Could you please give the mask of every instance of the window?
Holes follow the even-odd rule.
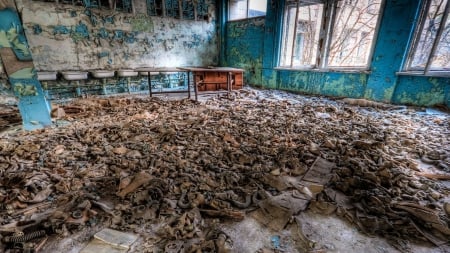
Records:
[[[267,1],[268,0],[229,0],[229,20],[235,20],[249,18],[253,17],[264,16],[266,15]]]
[[[280,67],[299,68],[367,68],[371,54],[373,41],[380,14],[382,0],[291,0],[287,2],[284,17],[282,43],[280,58]]]
[[[420,71],[424,74],[428,74],[431,72],[450,72],[450,19],[449,17],[450,1],[446,0],[429,0],[425,2],[424,7],[415,33],[415,37],[411,46],[406,66],[406,71]]]
[[[283,52],[281,56],[281,66],[315,66],[318,50],[320,32],[323,15],[324,5],[319,3],[320,4],[297,4],[288,6],[285,17],[284,26]]]

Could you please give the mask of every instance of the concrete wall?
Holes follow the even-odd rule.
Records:
[[[217,65],[218,57],[215,6],[212,0],[208,2],[209,20],[205,21],[181,20],[172,18],[150,17],[145,14],[145,0],[135,0],[136,14],[121,13],[69,5],[51,3],[42,1],[16,0],[19,11],[21,15],[35,65],[37,70],[73,70],[108,69],[131,68],[140,66],[171,67],[187,65]]]
[[[341,97],[366,98],[372,100],[400,104],[406,104],[422,106],[445,105],[450,108],[450,83],[449,78],[416,76],[410,75],[398,75],[407,50],[411,31],[413,32],[417,10],[420,6],[419,1],[413,0],[406,0],[386,1],[369,71],[354,73],[315,71],[286,70],[276,69],[278,58],[284,0],[279,1],[268,1],[268,11],[263,25],[260,19],[254,19],[235,21],[227,23],[227,36],[225,40],[225,52],[223,61],[231,66],[242,67],[246,69],[248,80],[258,80],[260,72],[254,72],[254,63],[262,59],[261,82],[247,81],[251,84],[256,84],[268,88],[287,90],[311,94]],[[256,38],[246,42],[247,38]]]

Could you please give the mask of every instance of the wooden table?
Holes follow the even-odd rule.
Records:
[[[188,76],[190,76],[189,73],[192,73],[194,81],[194,86],[195,100],[198,101],[198,85],[200,84],[205,86],[205,90],[210,91],[216,91],[224,88],[224,84],[226,89],[228,96],[233,88],[233,84],[239,84],[235,87],[242,87],[243,83],[243,77],[242,77],[244,70],[242,69],[227,67],[179,67],[180,70],[188,71]],[[212,84],[212,87],[207,86]]]
[[[185,70],[178,68],[170,68],[166,67],[160,68],[149,68],[145,67],[147,68],[139,68],[135,69],[135,71],[142,72],[147,72],[148,75],[147,75],[149,87],[149,94],[151,98],[153,94],[172,93],[188,93],[188,98],[192,97],[191,96],[190,91],[190,77],[188,72],[188,74],[187,79],[188,77],[187,84],[188,88],[186,92],[186,90],[163,91],[157,92],[153,92],[152,89],[151,73],[158,73],[158,74],[170,72],[187,72],[187,70]]]

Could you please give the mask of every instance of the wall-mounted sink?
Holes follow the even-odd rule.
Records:
[[[63,71],[61,73],[64,79],[69,81],[76,80],[82,80],[87,79],[87,76],[88,72],[82,71]]]
[[[146,71],[139,71],[139,73],[138,71],[139,75],[144,76],[148,76],[148,72]],[[159,72],[153,72],[155,71],[149,73],[152,75],[150,76],[159,75]]]
[[[117,70],[117,73],[119,77],[129,77],[136,76],[140,73],[138,72],[137,72],[132,69],[119,69],[121,70]]]
[[[98,78],[105,78],[114,77],[115,73],[113,70],[93,70],[89,72],[91,73],[93,77]]]
[[[37,76],[38,80],[43,81],[56,80],[57,78],[57,72],[49,71],[39,71],[38,73],[37,71]]]

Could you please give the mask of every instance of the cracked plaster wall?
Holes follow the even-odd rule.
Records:
[[[143,0],[135,0],[135,6],[141,6],[135,14],[123,13],[94,9],[89,9],[79,6],[65,5],[46,2],[23,0],[17,0],[16,3],[21,14],[26,34],[37,70],[79,70],[133,68],[141,66],[162,67],[171,67],[191,65],[201,66],[216,65],[218,61],[217,37],[215,19],[215,7],[212,1],[208,2],[210,21],[201,21],[181,20],[172,18],[152,17],[142,14]]]

